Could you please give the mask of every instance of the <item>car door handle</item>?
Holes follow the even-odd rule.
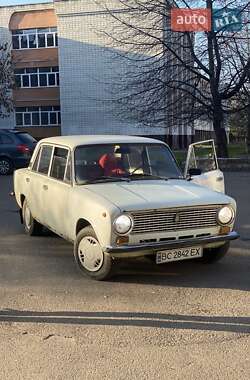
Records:
[[[29,183],[30,182],[30,178],[28,177],[26,177],[26,182]]]
[[[48,186],[47,185],[43,185],[43,189],[46,190],[48,190]]]

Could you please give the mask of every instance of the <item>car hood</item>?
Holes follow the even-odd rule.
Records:
[[[199,205],[224,204],[234,203],[233,199],[227,196],[222,193],[216,192],[208,188],[196,184],[186,180],[170,180],[166,181],[158,180],[140,180],[142,181],[119,182],[96,184],[86,185],[87,189],[95,193],[109,201],[113,204],[121,209],[121,211],[125,211],[158,208],[179,207]]]

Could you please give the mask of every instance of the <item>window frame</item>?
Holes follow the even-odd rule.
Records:
[[[64,179],[63,182],[72,186],[73,182],[73,168],[72,164],[73,162],[72,157],[72,153],[70,148],[67,149],[69,150],[67,160],[66,167],[64,175]],[[66,180],[67,166],[68,168],[69,161],[71,161],[70,174],[70,180],[69,182],[67,181]]]
[[[56,88],[60,86],[60,79],[59,66],[51,66],[49,67],[50,71],[49,71],[44,72],[40,71],[41,67],[39,67],[35,68],[37,72],[28,72],[26,71],[30,69],[29,68],[25,68],[23,69],[23,73],[18,73],[14,72],[15,79],[16,85],[16,88],[20,88],[25,89],[30,88],[34,89],[35,88]],[[46,77],[46,85],[41,85],[40,76],[41,75],[45,75]],[[31,85],[31,81],[33,76],[36,76],[37,82],[37,86],[33,86]],[[50,85],[49,83],[49,79],[51,75],[53,75],[55,80],[55,84],[54,85]],[[24,86],[24,77],[28,77],[28,81],[29,85],[28,86]],[[18,85],[17,84],[20,80],[20,86]],[[56,68],[57,70],[55,71],[52,70]]]
[[[52,158],[54,153],[54,148],[53,144],[44,143],[39,146],[37,155],[36,156],[33,163],[32,162],[31,170],[35,173],[36,173],[45,177],[48,177],[51,169]],[[44,147],[52,147],[51,157],[50,158],[50,162],[48,168],[48,173],[46,174],[38,171],[38,169],[40,164],[42,151]],[[37,170],[35,170],[33,169],[38,153],[39,155],[39,157],[37,165]]]
[[[15,112],[15,126],[18,127],[46,127],[53,127],[60,126],[61,122],[61,111],[60,106],[54,105],[50,106],[46,107],[52,107],[52,109],[50,110],[45,110],[46,106],[38,106],[37,108],[36,106],[30,107],[16,107]],[[43,113],[47,113],[48,117],[48,123],[46,124],[42,124],[42,115]],[[32,120],[32,116],[38,113],[38,120],[39,118],[38,124],[33,124]],[[51,119],[50,115],[52,114],[56,114],[56,124],[50,123]],[[30,124],[25,124],[25,114],[29,114],[30,116],[30,120],[31,120]],[[17,124],[17,118],[20,114],[22,119],[22,124]],[[22,108],[26,110],[20,111],[16,110],[19,108]],[[34,108],[34,110],[28,110],[32,108]],[[55,108],[59,108],[60,109],[55,109]]]
[[[73,183],[73,168],[72,163],[73,161],[72,156],[73,158],[73,153],[70,147],[58,144],[48,143],[44,142],[38,146],[38,149],[34,158],[33,162],[31,162],[29,169],[34,173],[48,178],[52,180],[58,181],[72,187]],[[51,174],[52,165],[55,149],[56,148],[60,148],[64,149],[68,151],[67,158],[67,160],[65,168],[64,179],[62,180],[52,177]],[[34,166],[37,158],[38,158],[37,167],[38,169],[40,162],[42,149],[44,146],[48,146],[52,147],[52,151],[48,172],[47,174],[39,172],[38,170],[34,170]],[[68,162],[71,157],[71,178],[70,182],[66,181],[65,180]]]
[[[22,50],[41,49],[58,48],[58,32],[57,27],[51,27],[47,28],[41,28],[27,29],[13,30],[12,33],[12,49],[15,50]],[[45,39],[45,46],[41,47],[39,47],[39,41],[38,36],[40,35],[44,35]],[[35,40],[36,47],[29,47],[30,45],[30,36],[35,36]],[[27,43],[27,47],[21,47],[21,41],[24,36],[26,37]],[[53,37],[53,46],[49,46],[48,43],[48,35],[52,35]],[[15,48],[14,45],[13,41],[14,37],[18,42],[18,48]]]
[[[71,174],[71,180],[70,182],[66,182],[65,180],[67,169],[67,167],[69,159],[71,152],[69,147],[57,145],[53,145],[53,150],[51,163],[48,177],[51,179],[58,181],[61,183],[71,184],[72,182],[72,173]],[[64,176],[62,180],[51,176],[51,174],[53,162],[55,150],[57,148],[58,148],[62,149],[67,150],[67,156],[66,163],[65,167]],[[71,167],[71,173],[72,171],[72,169]]]

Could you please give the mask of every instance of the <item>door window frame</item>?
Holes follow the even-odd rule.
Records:
[[[195,154],[194,149],[195,146],[198,145],[209,143],[210,143],[214,151],[214,157],[216,165],[216,168],[212,170],[214,171],[219,169],[218,160],[216,150],[215,143],[213,139],[208,139],[210,140],[206,140],[197,142],[190,144],[188,151],[188,152],[185,165],[184,174],[185,178],[189,177],[188,176],[189,164],[191,157],[192,153],[194,155],[195,165],[197,169],[197,163]]]
[[[48,178],[52,180],[58,181],[67,185],[72,186],[73,181],[72,166],[72,153],[71,149],[67,146],[60,145],[58,144],[42,143],[38,148],[38,150],[30,167],[30,170],[33,172]],[[62,180],[52,177],[51,174],[52,165],[54,154],[55,148],[60,148],[64,149],[68,151],[67,158],[66,167],[65,165],[64,179]],[[48,146],[52,147],[52,151],[50,159],[50,162],[47,174],[39,172],[39,171],[34,169],[34,166],[37,158],[39,154],[39,156],[37,164],[37,168],[39,167],[41,156],[42,149],[44,146]],[[71,178],[70,182],[66,181],[65,180],[68,162],[71,157]]]
[[[69,182],[65,180],[67,170],[67,166],[69,161],[69,159],[71,155],[71,151],[69,147],[58,145],[53,145],[53,148],[51,160],[48,175],[48,177],[53,180],[58,181],[61,183],[64,183],[68,185],[72,185],[72,167],[71,170],[71,178],[70,182]],[[51,176],[51,173],[53,161],[55,150],[57,148],[59,148],[67,150],[67,158],[65,167],[64,176],[63,180],[56,178]]]
[[[43,176],[48,177],[49,172],[50,174],[52,158],[54,150],[54,146],[51,144],[44,143],[39,146],[37,155],[36,156],[33,163],[32,162],[31,170],[36,173]],[[40,164],[41,156],[42,151],[44,147],[52,147],[51,157],[50,158],[50,162],[48,167],[48,171],[47,174],[38,171],[38,170]],[[34,166],[36,159],[38,156],[39,155],[38,161],[37,164],[37,169],[35,170],[34,171]]]

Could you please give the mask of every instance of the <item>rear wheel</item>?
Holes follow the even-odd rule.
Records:
[[[0,175],[8,175],[12,173],[13,171],[13,164],[11,160],[7,158],[3,157],[1,158],[0,159]]]
[[[27,200],[25,198],[22,209],[22,214],[25,231],[27,234],[31,236],[40,235],[43,229],[43,226],[38,222],[34,219],[31,213]]]
[[[230,246],[230,242],[228,242],[223,245],[223,246],[216,248],[214,248],[204,249],[203,256],[197,260],[199,261],[206,264],[211,264],[220,260],[226,255],[228,251]]]
[[[112,259],[107,253],[103,252],[102,248],[92,227],[86,227],[80,231],[77,235],[76,240],[74,246],[74,255],[77,265],[81,272],[96,280],[105,280],[111,277],[112,267]]]

